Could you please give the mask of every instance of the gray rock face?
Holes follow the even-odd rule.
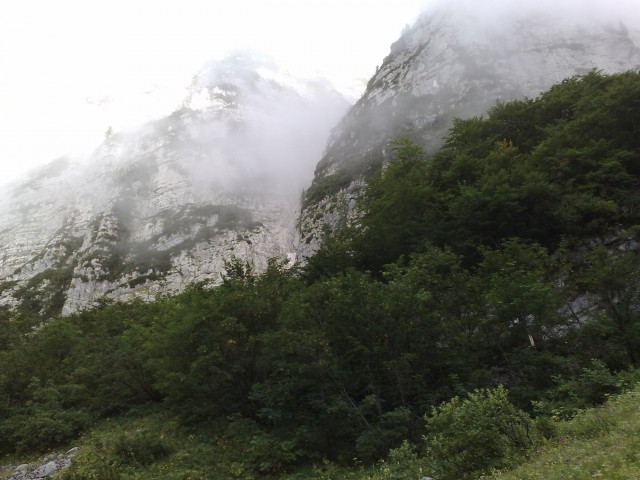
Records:
[[[491,11],[480,17],[461,0],[425,13],[413,27],[404,32],[369,83],[363,96],[325,139],[346,108],[346,102],[325,82],[296,80],[265,59],[243,54],[206,66],[193,80],[183,106],[171,115],[133,131],[110,134],[88,160],[58,159],[26,180],[0,192],[0,305],[18,306],[47,315],[73,312],[93,305],[103,297],[125,300],[135,297],[152,300],[157,294],[178,292],[192,281],[219,280],[230,257],[253,263],[258,272],[271,256],[288,259],[309,255],[319,246],[324,230],[354,218],[354,204],[367,175],[379,168],[389,156],[388,140],[406,134],[432,151],[440,146],[453,118],[484,114],[497,101],[536,95],[564,78],[596,68],[612,73],[640,66],[640,30],[631,25],[579,15],[558,17],[543,11]],[[297,219],[298,191],[310,182],[314,163],[321,158]]]
[[[0,471],[13,471],[8,475],[4,475],[0,474],[0,479],[13,480],[36,480],[50,478],[56,475],[71,465],[73,457],[76,455],[79,449],[77,446],[65,453],[53,453],[46,456],[31,464],[23,464],[15,466],[8,466],[0,467]]]
[[[640,28],[607,19],[593,18],[579,12],[567,14],[509,6],[509,2],[488,2],[480,7],[472,2],[455,1],[426,13],[392,45],[391,51],[369,83],[365,93],[333,131],[324,156],[317,166],[313,183],[300,219],[302,254],[309,254],[318,246],[324,224],[333,227],[345,218],[339,213],[357,194],[363,178],[388,159],[388,140],[402,136],[409,136],[432,152],[441,146],[454,117],[466,118],[486,113],[496,102],[535,96],[565,78],[598,69],[608,72],[623,71],[640,67]]]
[[[90,306],[103,297],[125,300],[135,297],[151,299],[160,293],[175,293],[194,281],[219,280],[226,261],[233,257],[252,263],[259,272],[271,257],[293,259],[295,250],[295,218],[301,187],[310,181],[312,166],[320,155],[330,129],[347,108],[347,103],[328,83],[295,79],[266,59],[246,54],[239,54],[206,66],[194,79],[183,106],[168,117],[150,123],[134,131],[110,134],[90,158],[79,161],[61,157],[19,184],[0,193],[0,305],[19,306],[47,315],[67,314]]]
[[[47,477],[52,475],[58,471],[58,465],[55,461],[51,461],[37,468],[33,473],[37,477]]]

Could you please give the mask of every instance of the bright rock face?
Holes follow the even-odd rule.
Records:
[[[66,314],[94,305],[102,297],[125,300],[137,297],[150,300],[158,294],[178,292],[190,283],[205,280],[219,281],[226,261],[234,257],[251,263],[259,272],[271,257],[293,260],[295,253],[295,220],[300,191],[310,180],[313,164],[320,156],[330,129],[349,106],[326,82],[295,80],[264,58],[241,54],[207,66],[195,77],[183,107],[166,118],[148,124],[138,130],[110,135],[90,158],[77,163],[62,157],[22,182],[0,193],[0,305],[21,306],[47,315]]]
[[[327,225],[334,227],[345,219],[344,211],[349,213],[365,176],[380,166],[388,156],[389,139],[408,135],[431,152],[441,146],[454,117],[466,118],[483,114],[499,101],[507,101],[525,96],[533,97],[565,78],[597,69],[612,73],[640,67],[640,29],[614,21],[593,18],[579,12],[567,16],[515,8],[507,2],[482,3],[482,13],[478,12],[478,3],[459,1],[426,13],[392,45],[391,51],[369,83],[365,93],[333,131],[324,156],[317,166],[313,183],[309,189],[300,221],[302,255],[309,255],[317,248]]]

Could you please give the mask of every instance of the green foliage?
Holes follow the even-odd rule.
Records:
[[[413,480],[423,478],[428,471],[427,463],[424,458],[418,456],[416,446],[404,441],[401,446],[391,450],[387,458],[379,462],[374,469],[372,474],[362,478],[366,478],[369,480]]]
[[[115,421],[107,419],[97,426],[91,433],[85,437],[81,448],[73,460],[73,466],[61,475],[62,480],[119,480],[123,478],[159,478],[150,470],[162,468],[175,452],[174,435],[187,442],[185,435],[164,417],[151,415],[146,417],[126,416]],[[171,475],[161,478],[179,478]]]
[[[355,244],[356,240],[360,237],[360,230],[354,227],[344,226],[328,236],[321,245],[319,249],[312,257],[308,259],[303,273],[306,280],[310,283],[312,283],[320,279],[325,279],[346,271],[351,268],[355,268],[362,263],[362,255]]]
[[[253,471],[261,475],[279,475],[290,469],[299,459],[303,452],[298,446],[296,440],[291,438],[283,439],[266,432],[254,421],[244,418],[233,418],[227,428],[226,437],[239,442],[248,442],[243,451],[245,465]]]
[[[112,447],[114,456],[121,462],[127,464],[148,465],[169,455],[170,450],[166,443],[163,439],[148,432],[143,431],[139,431],[132,434],[122,434],[118,436]]]
[[[583,368],[579,374],[568,378],[561,376],[554,377],[556,387],[548,391],[549,401],[538,403],[537,408],[539,412],[557,417],[566,418],[570,417],[580,410],[585,408],[603,403],[609,395],[620,392],[620,381],[609,370],[604,362],[598,359],[592,359],[590,365]]]
[[[364,237],[357,240],[355,245],[364,257],[363,262],[369,269],[380,270],[384,264],[390,263],[402,255],[410,253],[420,247],[430,228],[433,210],[428,197],[429,186],[426,181],[427,165],[424,153],[419,146],[407,139],[401,139],[392,143],[393,159],[379,174],[372,177],[368,182],[361,206],[366,213],[361,220]]]
[[[444,148],[428,160],[417,145],[402,139],[393,145],[394,157],[381,172],[369,179],[364,197],[360,202],[362,233],[354,237],[350,247],[362,257],[357,265],[375,271],[428,243],[449,247],[465,256],[468,262],[479,261],[477,247],[482,246],[497,248],[508,238],[518,237],[527,242],[536,242],[554,252],[564,237],[582,238],[613,235],[622,227],[630,227],[640,222],[637,206],[640,199],[640,170],[635,160],[640,152],[637,136],[636,112],[629,109],[640,90],[640,74],[633,72],[608,76],[593,72],[564,82],[534,100],[516,101],[496,106],[487,117],[456,121]]]
[[[425,437],[426,453],[428,462],[437,478],[448,479],[471,479],[494,468],[511,463],[522,455],[525,450],[533,445],[535,434],[532,421],[527,414],[513,406],[507,399],[507,391],[501,387],[491,390],[477,390],[471,393],[464,399],[457,397],[433,409],[431,414],[425,418],[427,430]]]
[[[168,311],[154,324],[148,346],[153,359],[150,363],[156,380],[156,386],[168,404],[176,407],[185,418],[193,422],[236,413],[254,414],[256,408],[249,395],[251,388],[260,378],[258,363],[260,352],[260,335],[272,328],[284,302],[299,284],[280,262],[272,262],[264,273],[258,277],[251,276],[248,268],[235,261],[227,266],[227,274],[222,285],[218,289],[208,290],[202,285],[193,287],[180,296],[177,302],[167,301]],[[182,352],[177,359],[175,352]]]
[[[482,478],[486,480],[517,480],[522,479],[541,480],[551,478],[572,478],[580,480],[595,478],[604,478],[616,480],[624,480],[638,477],[640,473],[640,461],[637,454],[640,448],[640,437],[637,432],[640,427],[640,416],[637,408],[640,392],[637,386],[632,391],[610,399],[605,405],[583,411],[569,421],[558,423],[559,434],[543,446],[537,448],[526,462],[510,470],[495,472]]]
[[[67,400],[64,389],[59,390],[50,385],[41,386],[37,379],[33,379],[28,388],[33,399],[31,403],[13,410],[9,419],[0,426],[0,435],[8,443],[14,445],[15,450],[22,453],[66,444],[70,440],[78,436],[89,423],[89,417],[84,411],[66,406],[64,402]]]
[[[635,367],[640,366],[640,292],[640,258],[637,251],[632,250],[614,251],[601,247],[593,250],[586,259],[586,267],[578,279],[583,289],[592,296],[601,313],[598,324],[587,325],[587,329],[598,329],[598,333],[606,343],[611,343],[623,347],[622,352],[627,357],[617,358],[617,365],[623,367],[628,361]]]
[[[402,407],[395,410],[382,414],[377,422],[366,429],[357,437],[355,446],[358,457],[366,461],[371,461],[383,456],[402,441],[409,437],[411,424],[411,412],[407,407]]]
[[[347,187],[353,180],[348,172],[340,171],[326,176],[314,181],[314,182],[305,193],[301,204],[301,208],[304,209],[311,205],[320,201],[327,196],[337,192],[343,188]]]

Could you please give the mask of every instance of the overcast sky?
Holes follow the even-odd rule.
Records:
[[[323,75],[355,100],[404,27],[413,23],[423,9],[439,2],[474,9],[491,17],[501,10],[517,9],[520,13],[538,9],[572,17],[580,12],[611,20],[640,23],[640,0],[100,0],[8,0],[0,2],[0,186],[35,167],[66,153],[77,155],[89,152],[101,142],[107,129],[122,130],[169,113],[180,105],[192,77],[206,61],[221,57],[230,50],[249,47],[273,56],[294,73],[310,76]]]
[[[179,106],[192,77],[204,63],[236,48],[258,48],[280,60],[292,71],[306,75],[323,74],[342,90],[356,97],[389,50],[390,44],[398,38],[404,26],[413,23],[428,0],[65,0],[16,0],[3,2],[0,8],[0,186],[32,168],[68,152],[75,155],[92,150],[102,139],[106,128],[123,129],[166,114]]]

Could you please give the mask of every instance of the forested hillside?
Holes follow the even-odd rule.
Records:
[[[371,178],[358,205],[358,221],[331,234],[307,265],[290,268],[274,260],[261,275],[253,275],[249,264],[230,262],[222,286],[197,284],[178,296],[160,298],[151,303],[106,303],[98,308],[47,322],[21,311],[2,311],[0,331],[0,454],[40,452],[82,437],[86,451],[65,479],[161,478],[250,478],[291,475],[318,479],[321,469],[373,464],[388,456],[424,463],[433,479],[473,478],[508,463],[555,433],[552,418],[566,418],[633,384],[640,361],[640,260],[637,249],[640,221],[640,72],[606,75],[594,72],[562,82],[539,97],[496,105],[486,117],[456,121],[441,151],[430,157],[408,138],[394,142],[394,159]],[[191,457],[170,439],[180,436],[195,453]]]

